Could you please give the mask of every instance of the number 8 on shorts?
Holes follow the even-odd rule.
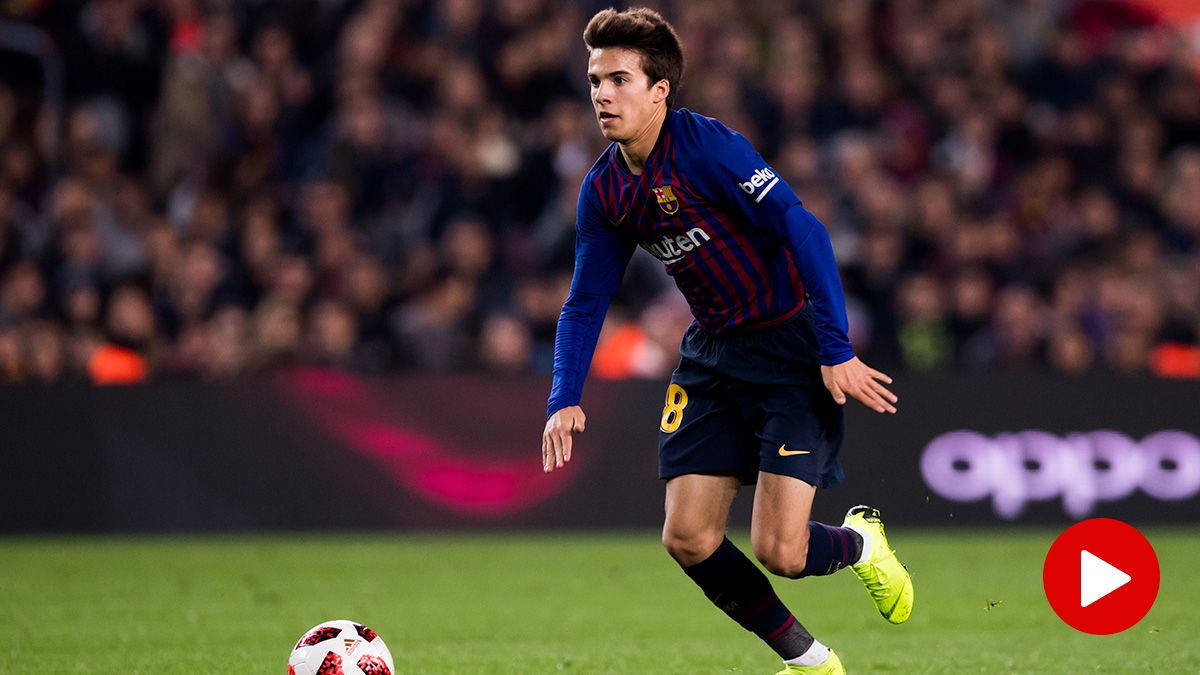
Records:
[[[683,411],[688,402],[688,397],[686,392],[679,384],[671,383],[667,389],[660,427],[662,432],[669,433],[676,431],[682,422]]]

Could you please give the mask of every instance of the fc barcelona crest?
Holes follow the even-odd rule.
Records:
[[[673,215],[679,210],[679,202],[674,193],[671,185],[664,185],[653,188],[659,206],[667,215]]]

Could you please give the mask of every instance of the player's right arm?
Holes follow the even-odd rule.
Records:
[[[577,205],[575,267],[571,288],[559,318],[556,332],[553,383],[547,406],[547,420],[543,434],[542,451],[544,471],[548,472],[564,466],[571,459],[572,433],[584,431],[585,417],[579,404],[583,386],[609,303],[619,291],[622,277],[636,246],[632,238],[623,236],[607,222],[590,188],[590,181],[585,179]]]

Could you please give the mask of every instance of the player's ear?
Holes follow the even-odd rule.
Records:
[[[668,96],[670,92],[670,85],[669,81],[665,79],[662,79],[653,85],[653,102],[657,104],[665,100]]]

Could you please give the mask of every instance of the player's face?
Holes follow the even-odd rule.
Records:
[[[625,48],[599,48],[591,50],[588,65],[588,77],[591,84],[591,97],[601,132],[610,141],[625,142],[635,138],[644,131],[654,118],[655,111],[664,106],[669,87],[666,79],[652,84],[642,69],[640,52]]]

